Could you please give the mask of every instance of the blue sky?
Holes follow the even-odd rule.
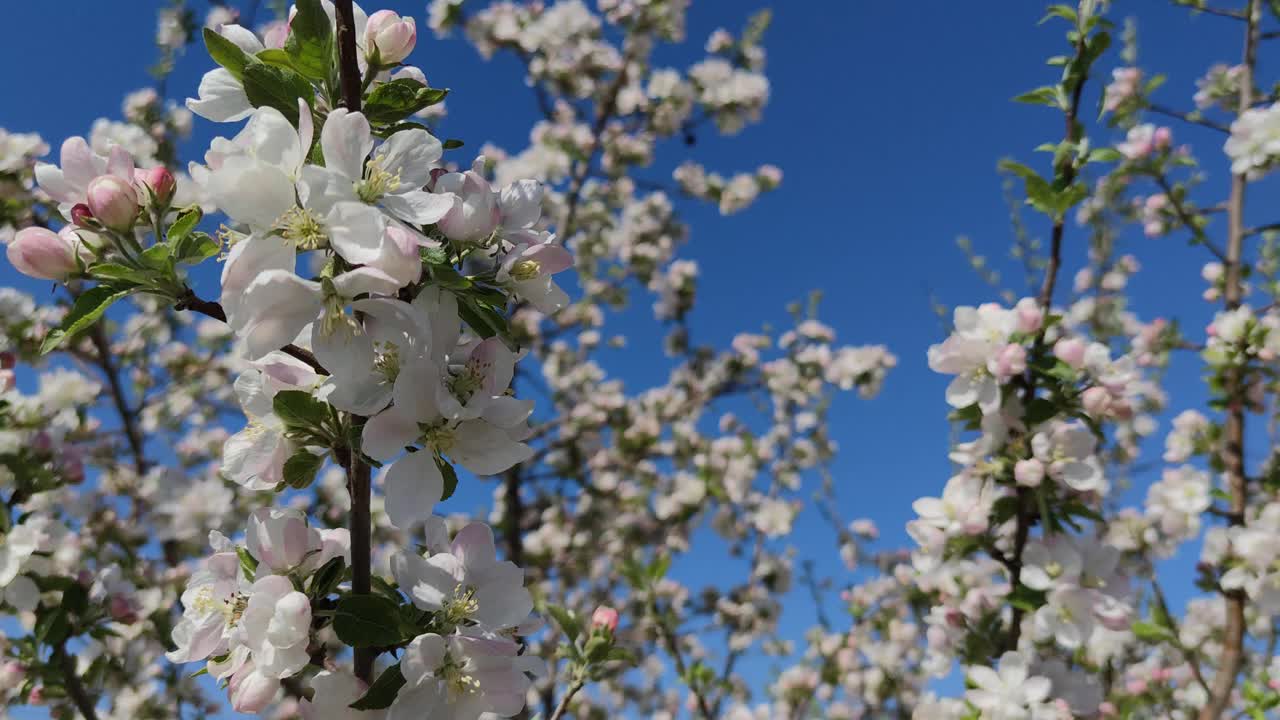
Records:
[[[1056,78],[1043,59],[1062,51],[1061,25],[1036,26],[1043,3],[1013,0],[974,4],[950,0],[809,2],[775,2],[774,23],[766,37],[773,94],[763,122],[730,139],[703,133],[691,154],[710,168],[728,173],[776,162],[787,174],[782,187],[745,213],[722,219],[713,209],[687,205],[693,232],[685,254],[703,265],[694,337],[725,344],[736,332],[786,324],[785,305],[815,288],[824,291],[823,317],[846,343],[885,343],[900,358],[881,395],[872,401],[842,396],[832,411],[832,435],[844,449],[833,469],[845,518],[867,516],[879,522],[886,546],[908,543],[901,529],[915,497],[937,493],[949,475],[943,389],[947,381],[926,368],[925,349],[941,337],[929,296],[948,304],[975,304],[996,298],[967,268],[954,240],[966,234],[1017,289],[1018,269],[1006,258],[1011,235],[996,160],[1009,155],[1043,169],[1048,156],[1031,153],[1035,145],[1061,137],[1061,118],[1049,109],[1011,104],[1008,98]],[[118,117],[123,94],[150,83],[144,68],[152,62],[155,0],[128,2],[15,3],[5,11],[11,27],[29,29],[0,45],[1,126],[14,131],[39,131],[54,148],[68,135],[85,134],[94,117]],[[510,150],[522,149],[538,110],[513,57],[484,62],[459,38],[439,42],[423,33],[413,59],[436,85],[453,88],[440,135],[463,138],[472,149],[489,139]],[[1160,97],[1169,105],[1190,108],[1195,79],[1213,62],[1234,62],[1239,52],[1235,23],[1150,2],[1122,3],[1121,12],[1138,12],[1141,63],[1171,76]],[[1211,317],[1212,309],[1199,300],[1199,269],[1208,253],[1177,238],[1150,240],[1134,234],[1121,245],[1144,265],[1132,284],[1140,316],[1180,317],[1194,333]],[[735,31],[765,0],[699,0],[690,11],[687,47],[662,51],[659,61],[685,66],[700,57],[702,41],[719,25]],[[631,351],[611,356],[609,369],[635,389],[661,381],[666,368],[647,361],[660,355],[642,339],[657,337],[638,323]],[[1174,125],[1176,141],[1193,143],[1214,191],[1226,187],[1219,134]],[[841,572],[828,534],[818,522],[802,522],[794,542],[829,574]],[[1186,358],[1170,371],[1171,409],[1193,407],[1204,396],[1194,358]],[[182,58],[168,86],[173,100],[191,93],[210,62],[198,47]],[[1084,234],[1068,229],[1064,290],[1083,259]],[[200,120],[185,156],[196,157],[212,135],[231,131]],[[1265,184],[1251,199],[1251,222],[1272,222],[1264,213],[1277,197]],[[794,638],[814,620],[801,600],[784,621]],[[0,284],[40,289],[1,262]],[[424,21],[422,1],[381,3]],[[1180,561],[1170,597],[1184,597],[1190,578]],[[694,557],[676,572],[704,571],[713,558]],[[677,146],[659,155],[665,171],[686,152]],[[1047,238],[1046,223],[1028,214],[1033,234]],[[1107,74],[1120,62],[1114,52],[1098,69]],[[1102,130],[1094,142],[1116,138]]]

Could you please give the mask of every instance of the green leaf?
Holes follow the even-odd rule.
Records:
[[[151,279],[150,274],[144,271],[117,263],[98,263],[88,267],[88,273],[97,280],[114,280],[125,281],[130,284],[145,285],[149,283]]]
[[[662,554],[655,558],[648,570],[649,578],[653,581],[657,581],[663,579],[666,575],[670,567],[672,558],[669,554]]]
[[[614,647],[610,649],[606,658],[607,661],[616,661],[625,663],[629,665],[637,665],[639,662],[635,653],[631,649],[620,647]]]
[[[319,0],[297,0],[296,5],[297,11],[290,21],[290,29],[284,48],[295,69],[304,76],[316,80],[326,80],[330,75],[333,58],[332,27],[330,21]]]
[[[182,264],[197,264],[218,254],[221,247],[219,242],[205,232],[194,232],[185,236],[173,246],[172,253],[176,262]]]
[[[293,60],[285,50],[278,48],[268,48],[258,52],[254,57],[258,60],[264,63],[282,68],[296,71],[298,69],[294,65]]]
[[[296,72],[255,60],[244,67],[244,86],[247,98],[254,107],[272,107],[278,110],[296,126],[298,122],[298,98],[304,99],[309,106],[314,105],[314,90],[308,81]]]
[[[204,28],[203,33],[205,45],[212,59],[221,66],[229,71],[233,77],[243,82],[246,65],[252,62],[253,58],[242,50],[239,46],[210,28]]]
[[[259,562],[243,547],[237,547],[236,552],[239,559],[241,568],[246,578],[251,581],[255,578],[257,569]]]
[[[1019,95],[1013,98],[1014,102],[1029,104],[1037,104],[1057,108],[1064,108],[1066,104],[1065,97],[1058,86],[1043,86]]]
[[[363,110],[369,122],[380,125],[395,123],[427,107],[441,102],[448,93],[447,89],[428,88],[412,78],[401,78],[376,85],[368,97]]]
[[[334,616],[333,627],[340,640],[352,647],[382,647],[395,645],[404,639],[399,620],[399,605],[382,595],[346,595],[338,602]]]
[[[285,390],[277,393],[273,400],[273,412],[288,428],[309,429],[316,429],[322,426],[329,417],[329,413],[327,404],[312,397],[309,392],[298,390]]]
[[[34,634],[37,641],[51,645],[57,645],[61,643],[69,636],[71,628],[67,615],[67,609],[61,606],[54,607],[41,607],[38,612],[37,621],[34,630]]]
[[[160,243],[148,248],[142,252],[139,258],[144,265],[155,270],[166,273],[172,270],[172,258],[170,246]]]
[[[1088,162],[1118,162],[1123,158],[1122,154],[1117,150],[1113,148],[1094,148],[1089,154],[1087,158]]]
[[[587,641],[583,651],[586,658],[589,663],[596,663],[601,662],[606,659],[608,650],[612,643],[612,638],[604,635],[597,634],[593,634],[591,638]]]
[[[388,708],[396,698],[399,691],[406,683],[398,663],[389,667],[375,680],[366,693],[349,707],[356,710],[375,710]]]
[[[1040,424],[1054,417],[1057,413],[1057,408],[1051,401],[1045,398],[1038,397],[1031,400],[1027,405],[1025,415],[1026,421],[1029,428]]]
[[[313,599],[325,597],[333,593],[344,579],[346,572],[346,564],[343,557],[339,556],[330,559],[313,574],[310,581],[309,594]]]
[[[40,354],[46,354],[60,346],[65,340],[88,328],[98,321],[105,312],[112,304],[136,291],[136,287],[131,285],[109,284],[102,284],[88,290],[77,297],[71,309],[64,318],[60,327],[51,331],[44,340],[40,349]]]
[[[305,449],[296,452],[285,461],[283,468],[284,482],[295,489],[303,489],[311,485],[324,462],[324,457],[311,452]]]
[[[555,605],[546,605],[546,612],[552,616],[556,623],[566,635],[570,642],[575,642],[582,631],[581,625],[572,612],[563,607]]]
[[[193,206],[180,213],[175,221],[170,227],[166,239],[170,245],[176,246],[191,233],[203,217],[203,213],[199,206]]]
[[[1023,585],[1018,585],[1009,595],[1007,599],[1010,605],[1032,614],[1047,602],[1047,595],[1045,591],[1035,590]]]
[[[462,140],[454,138],[449,138],[444,141],[442,145],[444,150],[448,150],[460,148],[464,146],[464,142]]]
[[[1150,621],[1137,621],[1130,627],[1135,636],[1144,641],[1149,642],[1161,642],[1173,640],[1172,632],[1167,628]]]
[[[440,455],[436,455],[434,459],[438,469],[443,477],[443,489],[441,501],[449,499],[455,493],[458,483],[458,477],[454,468],[451,463],[443,459]]]

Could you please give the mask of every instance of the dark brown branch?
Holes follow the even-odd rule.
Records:
[[[343,466],[347,474],[351,505],[349,524],[351,536],[352,594],[371,594],[371,469],[355,450],[346,447]],[[353,6],[352,0],[334,0],[338,40],[340,84],[343,102],[349,111],[356,112],[361,109],[362,83],[357,54]],[[371,648],[355,648],[354,653],[354,670],[356,675],[367,683],[372,681],[373,664],[378,650]]]

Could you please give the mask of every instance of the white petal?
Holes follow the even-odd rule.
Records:
[[[429,182],[432,166],[442,157],[442,143],[426,131],[419,128],[396,132],[379,148],[377,156],[381,159],[382,168],[394,175],[399,174],[402,185],[412,188],[421,188]]]
[[[227,158],[221,167],[211,172],[206,188],[211,198],[218,207],[235,221],[245,223],[259,229],[271,228],[281,216],[295,205],[295,191],[293,182],[283,170],[273,165],[256,161],[250,157],[241,156]]]
[[[321,134],[321,141],[326,167],[343,175],[354,182],[363,178],[364,161],[373,147],[373,140],[368,122],[362,113],[349,111],[344,108],[337,108],[331,112],[324,124]]]
[[[345,259],[354,264],[364,264],[376,261],[379,257],[383,239],[384,225],[381,213],[369,206],[362,203],[350,202],[341,202],[333,206],[326,219],[331,246]]]
[[[414,225],[426,225],[435,223],[445,216],[453,206],[451,197],[418,190],[413,190],[408,192],[384,195],[379,202],[388,212],[397,218]]]
[[[515,182],[503,188],[499,197],[499,205],[501,209],[503,226],[507,228],[521,228],[533,225],[541,217],[543,189],[541,183],[535,180],[523,179]]]
[[[198,99],[187,98],[186,103],[187,108],[196,114],[214,122],[232,122],[244,119],[252,113],[253,109],[240,82],[227,69],[219,68],[205,73],[199,85]]]
[[[515,442],[502,430],[482,420],[462,422],[455,433],[455,442],[449,453],[455,460],[477,475],[494,475],[530,458],[533,454],[533,449],[522,443]]]
[[[405,447],[414,443],[421,434],[415,417],[399,406],[394,406],[368,420],[362,431],[362,451],[377,460],[384,460],[394,457],[403,451]]]
[[[447,652],[446,641],[439,635],[432,633],[416,637],[406,649],[400,664],[403,675],[409,687],[415,687],[421,684],[439,668],[444,661]]]
[[[421,451],[407,455],[394,463],[387,472],[385,480],[386,510],[392,525],[403,530],[407,530],[430,517],[435,504],[439,502],[443,493],[443,478],[431,452]]]

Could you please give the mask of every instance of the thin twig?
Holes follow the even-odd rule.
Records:
[[[581,680],[575,680],[570,686],[565,694],[551,715],[549,720],[560,720],[565,714],[571,701],[578,692],[585,686]]]
[[[1221,132],[1229,134],[1231,129],[1227,126],[1213,121],[1203,117],[1198,114],[1179,111],[1157,104],[1148,104],[1147,109],[1154,113],[1177,119],[1190,124],[1194,124]]]

